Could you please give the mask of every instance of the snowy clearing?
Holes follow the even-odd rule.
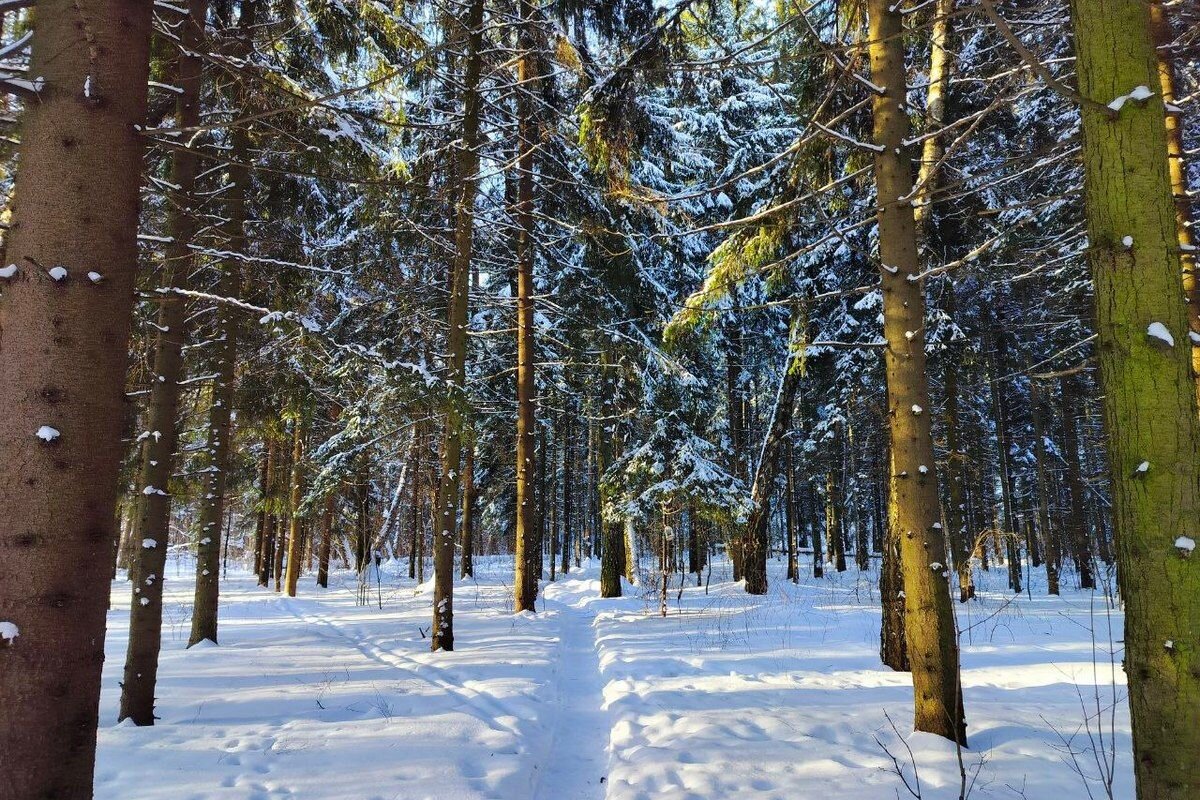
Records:
[[[959,769],[953,745],[929,734],[911,734],[911,679],[881,666],[877,652],[879,613],[874,578],[851,571],[795,586],[781,579],[782,562],[772,562],[772,591],[764,598],[749,597],[716,565],[709,589],[688,587],[665,619],[657,615],[657,599],[629,587],[623,600],[600,600],[594,567],[546,584],[538,615],[511,616],[510,561],[482,559],[477,581],[460,584],[456,593],[457,651],[435,655],[427,651],[431,590],[387,570],[368,607],[355,606],[356,586],[352,573],[336,573],[327,592],[306,579],[296,600],[259,588],[248,574],[231,575],[223,587],[221,645],[185,649],[192,591],[190,563],[173,563],[168,571],[157,727],[115,725],[128,613],[128,583],[113,582],[96,783],[98,800],[181,800],[299,798],[353,800],[595,800],[663,800],[908,797],[888,751],[914,787],[914,763],[925,800],[959,796]],[[1129,728],[1120,663],[1111,660],[1109,640],[1119,641],[1120,612],[1107,612],[1103,596],[1068,590],[1061,599],[981,591],[1004,576],[984,573],[979,600],[957,608],[963,629],[963,680],[971,747],[961,755],[973,797],[1049,800],[1086,796],[1081,768],[1098,798],[1105,795],[1098,778],[1116,752],[1114,797],[1132,798]]]

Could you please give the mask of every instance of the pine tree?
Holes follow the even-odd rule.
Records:
[[[965,742],[955,627],[946,578],[948,574],[941,528],[925,352],[926,332],[924,282],[920,277],[915,220],[911,202],[913,183],[910,161],[904,154],[909,131],[902,14],[885,0],[868,0],[872,81],[879,89],[873,100],[875,168],[884,323],[891,456],[889,526],[899,543],[905,602],[905,637],[914,686],[916,729],[938,734],[954,741]]]
[[[1168,165],[1165,106],[1158,88],[1157,62],[1148,6],[1133,0],[1073,0],[1071,7],[1082,101],[1084,196],[1089,247],[1088,260],[1094,282],[1098,355],[1113,493],[1113,522],[1121,593],[1126,605],[1125,649],[1138,797],[1147,800],[1195,797],[1200,791],[1200,773],[1194,764],[1200,741],[1194,713],[1200,705],[1200,653],[1195,636],[1200,627],[1200,562],[1192,555],[1200,527],[1200,436],[1185,303],[1181,301],[1179,240]]]
[[[141,0],[46,0],[39,2],[28,81],[16,85],[28,94],[21,125],[21,157],[16,179],[12,221],[5,245],[8,266],[0,290],[0,403],[5,411],[0,427],[0,546],[0,707],[0,747],[5,763],[0,788],[8,797],[91,797],[111,556],[116,538],[116,491],[126,407],[124,388],[135,276],[143,138],[137,129],[146,119],[152,5]],[[105,198],[104,210],[96,208],[95,197]]]

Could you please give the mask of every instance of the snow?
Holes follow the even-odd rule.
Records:
[[[1148,461],[1144,461],[1139,464],[1135,470],[1136,473],[1145,473],[1149,471],[1150,465]]]
[[[16,264],[10,264],[0,269],[0,278],[5,279],[10,279],[16,276],[19,270]]]
[[[716,561],[708,590],[690,584],[665,618],[657,614],[656,576],[646,575],[647,597],[626,584],[624,599],[600,600],[595,564],[546,586],[535,613],[511,614],[511,558],[478,558],[476,579],[456,587],[456,651],[436,654],[427,651],[432,587],[406,580],[406,564],[384,564],[381,608],[355,605],[357,582],[350,572],[333,572],[328,590],[318,590],[306,574],[295,600],[262,589],[233,563],[222,589],[220,646],[186,649],[195,564],[181,557],[168,563],[155,727],[141,728],[116,725],[130,598],[126,581],[114,581],[105,657],[96,784],[96,800],[208,800],[291,797],[313,800],[484,800],[715,800],[719,798],[877,800],[906,794],[877,738],[912,772],[905,745],[911,748],[927,800],[958,797],[958,764],[952,744],[931,735],[911,733],[911,678],[879,664],[878,574],[834,573],[794,585],[782,579],[783,562],[772,558],[770,594],[754,598],[730,581],[727,561]],[[1004,569],[981,574],[978,601],[954,607],[962,633],[963,687],[971,747],[963,752],[964,767],[977,780],[971,797],[1040,800],[1087,796],[1059,735],[1069,738],[1100,797],[1083,714],[1106,724],[1104,744],[1115,746],[1117,800],[1133,798],[1130,733],[1120,661],[1121,613],[1110,609],[1103,593],[1078,592],[1066,567],[1061,598],[1044,596],[1044,577],[1035,572],[1031,598],[1006,592]]]
[[[1160,322],[1152,322],[1148,327],[1147,334],[1151,337],[1164,342],[1169,346],[1173,347],[1175,343],[1173,336],[1165,326]]]
[[[144,538],[142,541],[142,547],[145,549],[152,549],[156,547],[157,543],[154,539],[150,538]]]
[[[60,431],[48,425],[41,425],[35,434],[37,437],[45,442],[52,442],[60,437]]]
[[[923,410],[921,406],[914,404],[911,409],[914,415],[920,415]]]
[[[97,284],[103,281],[103,276],[99,273],[95,271],[89,271],[87,274],[88,279],[93,283]]]
[[[67,278],[68,272],[66,268],[60,265],[57,265],[48,270],[48,274],[54,281],[59,282]]]
[[[1122,238],[1122,245],[1127,249],[1133,247],[1134,241],[1132,236],[1127,235]]]
[[[1146,100],[1153,96],[1154,92],[1144,85],[1139,85],[1126,95],[1119,96],[1109,103],[1108,107],[1114,111],[1120,111],[1126,102],[1130,100],[1141,102]]]
[[[10,643],[19,636],[19,629],[17,625],[10,621],[0,621],[0,639]]]
[[[1195,549],[1195,541],[1191,537],[1181,536],[1176,539],[1174,544],[1176,548],[1188,555]]]

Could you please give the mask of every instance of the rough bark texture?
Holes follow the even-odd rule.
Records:
[[[873,99],[877,219],[882,283],[891,458],[889,523],[892,534],[900,542],[905,603],[905,633],[914,686],[915,729],[965,742],[965,733],[959,687],[957,639],[948,587],[930,419],[925,351],[924,283],[916,277],[920,272],[915,221],[910,199],[913,187],[911,162],[904,149],[910,130],[906,99],[903,21],[899,8],[885,0],[868,0],[870,52],[873,82],[884,90]]]
[[[1111,472],[1115,547],[1121,593],[1126,605],[1125,648],[1138,798],[1150,800],[1200,797],[1200,773],[1195,758],[1200,749],[1200,576],[1200,556],[1191,550],[1200,534],[1200,432],[1188,334],[1188,312],[1181,297],[1179,241],[1168,166],[1165,109],[1160,93],[1143,102],[1130,99],[1115,113],[1108,106],[1115,98],[1127,96],[1138,86],[1158,88],[1157,63],[1148,6],[1136,0],[1072,0],[1080,92],[1086,103],[1082,111],[1085,206],[1089,243],[1088,258],[1094,282],[1099,365]],[[1165,327],[1175,345],[1147,334],[1154,324]]]
[[[21,152],[6,256],[20,271],[0,286],[0,487],[0,621],[15,625],[18,636],[0,640],[0,796],[18,798],[91,798],[104,633],[115,530],[121,431],[127,416],[124,385],[137,253],[136,239],[143,143],[133,127],[145,120],[151,5],[141,0],[40,0],[29,75],[45,80],[37,101],[27,104],[21,130]],[[55,281],[46,272],[59,264],[69,271],[65,280]],[[99,284],[86,277],[90,269],[103,274]]]
[[[534,257],[534,150],[538,137],[538,125],[535,118],[535,104],[531,94],[537,87],[537,71],[534,41],[535,12],[529,0],[521,0],[521,54],[518,60],[518,80],[522,87],[518,95],[519,134],[517,228],[517,355],[516,494],[514,611],[535,610],[539,576],[528,563],[531,559],[540,562],[536,493],[537,477],[535,446],[536,423],[535,414],[534,290],[533,281]]]
[[[167,552],[171,503],[169,484],[174,471],[181,377],[183,373],[183,347],[187,339],[185,302],[183,296],[168,294],[161,296],[149,413],[141,457],[139,513],[135,536],[143,543],[131,568],[132,593],[128,644],[119,716],[142,726],[154,724],[154,696],[161,639],[163,576]],[[166,247],[164,279],[165,287],[186,286],[195,261],[190,246],[195,235],[194,193],[199,160],[195,150],[180,148],[173,154],[171,183],[177,188],[172,191],[167,224],[171,240]],[[189,0],[187,18],[180,29],[181,42],[177,79],[181,89],[176,110],[182,126],[199,124],[202,63],[196,53],[203,38],[208,0]]]

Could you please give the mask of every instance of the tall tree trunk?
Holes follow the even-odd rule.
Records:
[[[174,469],[178,436],[180,381],[183,371],[183,347],[187,337],[186,303],[181,295],[161,295],[148,422],[141,456],[140,503],[136,537],[143,542],[131,571],[132,589],[128,644],[120,704],[119,719],[130,719],[139,726],[153,725],[155,688],[161,639],[163,581],[169,535],[171,503],[169,485]],[[195,193],[199,162],[194,143],[173,153],[171,182],[175,186],[169,206],[167,224],[170,240],[165,249],[164,287],[188,286],[195,259],[191,248],[197,225]],[[181,90],[176,105],[180,127],[199,125],[202,81],[201,52],[208,5],[207,0],[188,0],[187,16],[180,28],[177,78]]]
[[[541,440],[544,461],[542,473],[543,479],[539,516],[543,521],[543,538],[547,538],[546,546],[549,562],[549,580],[553,582],[556,578],[558,549],[557,544],[557,532],[559,520],[557,514],[557,455],[555,445],[556,438],[552,418],[542,431]]]
[[[602,598],[622,597],[621,579],[625,562],[623,538],[620,523],[607,519],[603,508],[608,498],[609,490],[603,479],[605,472],[618,457],[621,444],[612,388],[616,384],[610,372],[617,368],[611,361],[607,351],[602,351],[600,360],[605,390],[601,398],[601,422],[597,435],[596,458],[596,481],[599,487],[598,512],[601,543],[600,549],[601,559],[600,590]]]
[[[201,641],[218,642],[219,581],[217,577],[217,542],[211,534],[218,529],[226,507],[227,475],[230,460],[232,429],[231,425],[238,346],[238,310],[222,302],[217,309],[220,335],[217,374],[213,388],[207,431],[205,493],[201,499],[199,538],[197,546],[196,582],[189,647]],[[232,134],[233,144],[229,169],[232,186],[227,204],[227,249],[234,254],[244,253],[246,242],[245,232],[246,208],[250,187],[249,169],[245,165],[249,157],[248,133],[240,126]],[[241,263],[235,255],[222,262],[221,293],[228,298],[238,298],[241,292]]]
[[[263,527],[257,561],[258,567],[258,585],[264,587],[269,586],[270,567],[273,562],[275,517],[275,473],[278,467],[278,449],[274,432],[268,427],[264,436],[265,453],[262,477],[262,490],[261,495]]]
[[[1186,305],[1181,301],[1179,239],[1168,164],[1165,110],[1161,95],[1128,99],[1114,112],[1113,100],[1159,83],[1148,6],[1136,0],[1071,0],[1080,92],[1085,101],[1082,116],[1085,205],[1089,246],[1087,253],[1094,284],[1099,363],[1112,490],[1114,535],[1120,590],[1126,605],[1125,670],[1128,677],[1137,794],[1143,800],[1200,797],[1200,771],[1195,767],[1200,741],[1196,712],[1200,705],[1200,651],[1195,642],[1200,625],[1200,559],[1193,550],[1200,531],[1200,436]]]
[[[421,484],[422,478],[420,457],[423,435],[423,425],[419,423],[414,428],[414,434],[409,459],[409,471],[412,476],[409,538],[409,561],[408,566],[409,578],[415,580],[417,576],[417,560],[419,556],[419,544],[421,536],[420,526]],[[356,554],[356,570],[361,570],[358,557]]]
[[[323,588],[328,588],[328,577],[330,557],[332,533],[336,500],[336,493],[331,491],[326,498],[321,524],[321,533],[318,551],[317,585]]]
[[[769,524],[770,504],[780,464],[784,462],[784,453],[780,450],[787,445],[786,438],[792,426],[792,420],[803,372],[804,340],[804,318],[795,305],[790,315],[790,326],[784,367],[753,482],[751,496],[752,508],[748,524],[743,555],[743,569],[746,580],[745,591],[751,594],[765,594],[767,590],[767,560],[769,545]]]
[[[268,536],[268,524],[270,517],[270,509],[269,502],[271,487],[271,460],[274,456],[275,447],[268,434],[263,439],[263,457],[259,470],[258,478],[259,482],[258,521],[254,527],[254,575],[258,575],[258,585],[265,585],[263,578],[265,572],[263,568],[266,558],[266,536]]]
[[[564,417],[561,429],[561,451],[563,455],[562,500],[562,511],[561,571],[564,576],[569,573],[572,535],[573,512],[572,499],[573,464],[576,453],[571,437],[572,428],[568,412]]]
[[[1045,428],[1043,418],[1044,411],[1038,379],[1030,376],[1030,407],[1035,436],[1035,452],[1037,476],[1038,522],[1045,548],[1045,562],[1049,594],[1059,595],[1059,567],[1061,559],[1057,535],[1051,526],[1049,506],[1049,480],[1046,468]]]
[[[540,555],[536,514],[537,469],[534,437],[536,432],[534,293],[534,151],[539,139],[536,105],[532,94],[540,88],[534,44],[535,11],[531,0],[521,0],[520,55],[518,61],[518,201],[516,211],[517,241],[517,347],[516,494],[514,611],[535,610],[539,575],[534,573],[529,562],[534,555]]]
[[[303,559],[303,516],[301,512],[301,503],[303,495],[303,470],[305,425],[301,411],[293,423],[293,453],[289,499],[290,521],[288,542],[285,587],[288,597],[295,597]]]
[[[746,447],[747,410],[742,378],[744,355],[744,341],[736,317],[726,325],[726,398],[731,461],[730,472],[739,478],[745,478],[747,462],[745,453]],[[751,535],[746,526],[734,525],[728,537],[728,551],[732,569],[732,579],[736,582],[744,577],[744,559],[745,541]]]
[[[1014,506],[1013,480],[1009,450],[1008,427],[1009,414],[1003,382],[1004,374],[1008,366],[1007,351],[1007,334],[1003,327],[1003,321],[997,319],[993,324],[996,334],[994,340],[994,354],[989,364],[992,405],[1001,493],[1002,533],[1008,560],[1009,587],[1015,593],[1021,593],[1021,566],[1018,529]]]
[[[0,771],[0,795],[15,797],[91,797],[104,636],[123,428],[127,413],[124,386],[137,257],[136,240],[144,137],[134,129],[145,121],[152,4],[139,0],[39,0],[29,71],[42,85],[37,101],[28,103],[22,118],[20,157],[6,254],[19,270],[0,293],[0,481],[0,597],[0,709],[0,748],[6,767]],[[45,270],[64,265],[69,276],[57,282]],[[88,278],[88,268],[104,270],[99,284]]]
[[[1176,84],[1173,54],[1168,50],[1175,40],[1174,31],[1162,2],[1149,3],[1153,37],[1156,48],[1159,85],[1164,104],[1174,109],[1166,114],[1166,122],[1169,175],[1175,211],[1184,292],[1190,332],[1196,335],[1190,337],[1193,375],[1195,379],[1198,398],[1200,398],[1200,278],[1197,274],[1196,242],[1192,232],[1192,204],[1187,175],[1187,156],[1183,140],[1182,111],[1176,107]]]
[[[886,366],[891,442],[890,530],[900,542],[905,600],[905,633],[914,686],[915,728],[961,742],[966,740],[959,683],[958,646],[947,582],[943,537],[937,527],[941,518],[930,422],[925,350],[924,282],[916,277],[920,274],[915,222],[911,201],[913,182],[910,159],[903,154],[910,132],[901,8],[887,0],[867,0],[872,81],[883,90],[874,97],[873,109],[879,252],[881,262]]]
[[[795,484],[794,446],[789,438],[786,444],[786,484],[785,495],[787,550],[787,579],[795,583],[799,582],[797,527],[797,516]]]
[[[464,393],[467,346],[468,301],[473,255],[475,208],[479,165],[480,93],[484,8],[484,0],[472,0],[460,25],[466,46],[466,58],[463,79],[464,104],[462,133],[456,155],[456,167],[459,192],[455,204],[455,252],[452,267],[447,339],[447,382],[451,390],[446,406],[441,475],[437,494],[433,536],[434,596],[430,646],[433,651],[454,649],[453,609],[454,556],[456,540],[456,517],[459,503],[460,473],[466,399]]]
[[[473,576],[473,554],[475,546],[475,519],[476,487],[474,478],[475,456],[473,435],[468,431],[463,468],[460,573],[461,577]]]
[[[290,478],[294,465],[294,459],[290,457],[287,448],[283,447],[280,454],[282,458],[275,474],[276,485],[273,489],[277,504],[277,510],[274,528],[271,570],[274,585],[273,590],[277,593],[282,592],[285,557],[287,553],[287,533],[293,513],[290,502]]]
[[[959,375],[961,364],[961,348],[952,341],[944,357],[944,419],[946,427],[948,503],[944,513],[947,529],[947,539],[953,551],[954,565],[958,580],[960,602],[967,602],[974,594],[971,566],[973,543],[966,513],[966,498],[964,490],[966,453],[961,441],[959,410]],[[947,287],[946,312],[953,318],[956,312],[955,288],[952,284]]]

